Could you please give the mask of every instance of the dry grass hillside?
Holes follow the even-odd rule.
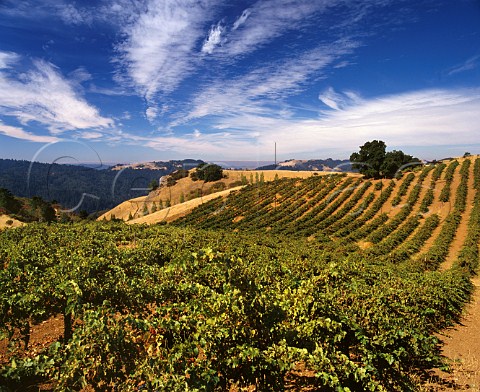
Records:
[[[178,217],[187,213],[202,203],[211,199],[213,194],[225,196],[229,193],[231,189],[240,186],[242,181],[249,183],[256,183],[262,179],[266,182],[273,181],[277,175],[281,178],[306,178],[316,175],[328,175],[333,173],[325,171],[302,171],[274,170],[270,171],[238,170],[224,170],[225,178],[216,182],[193,181],[190,177],[179,179],[173,187],[162,187],[148,195],[128,200],[100,216],[97,220],[109,220],[113,217],[134,223],[154,223],[166,220],[171,221],[173,216]],[[157,221],[151,218],[141,219],[149,214],[155,214]],[[349,176],[358,177],[361,175],[349,172]],[[182,207],[176,206],[183,203]]]
[[[24,225],[24,223],[13,218],[7,215],[0,215],[0,230],[6,228],[19,227]]]

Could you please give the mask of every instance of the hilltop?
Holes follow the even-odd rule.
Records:
[[[346,172],[351,171],[351,165],[349,160],[341,160],[329,158],[327,159],[314,159],[308,160],[290,159],[276,164],[272,164],[258,167],[256,170],[283,170],[306,171],[327,171]]]
[[[6,188],[19,197],[30,197],[37,196],[49,201],[56,201],[66,209],[84,210],[89,213],[107,210],[126,200],[148,194],[149,184],[153,181],[158,181],[162,176],[167,175],[179,168],[192,165],[202,161],[189,159],[164,162],[155,162],[155,169],[150,165],[118,165],[111,168],[98,168],[56,163],[51,164],[18,160],[0,159],[0,188]]]
[[[116,171],[127,169],[138,170],[157,170],[167,174],[179,169],[190,169],[195,167],[205,162],[201,160],[189,159],[185,159],[183,160],[157,161],[147,162],[134,163],[130,164],[116,164],[109,168],[109,170]]]
[[[145,196],[134,198],[126,201],[101,215],[98,220],[115,218],[128,221],[132,223],[146,222],[151,223],[156,223],[166,220],[170,220],[186,214],[199,205],[213,198],[214,195],[225,197],[233,190],[238,190],[239,187],[249,184],[268,182],[284,178],[307,178],[313,176],[330,174],[329,172],[307,171],[270,170],[266,171],[254,170],[223,170],[225,178],[214,182],[194,181],[189,177],[181,178],[174,186],[163,186]],[[167,213],[169,208],[174,208],[175,214]],[[148,219],[136,220],[146,215],[150,215]],[[350,172],[349,176],[361,176]],[[184,203],[182,207],[177,205]]]

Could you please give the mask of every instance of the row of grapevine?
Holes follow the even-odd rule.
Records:
[[[459,165],[459,161],[455,160],[449,164],[446,170],[445,175],[445,184],[441,192],[439,197],[440,201],[444,202],[448,202],[450,199],[451,189],[451,185],[453,181],[454,173],[456,169]],[[470,162],[469,159],[468,162]]]
[[[469,273],[473,274],[477,271],[479,263],[480,222],[480,158],[476,158],[474,165],[474,183],[475,195],[473,208],[469,218],[467,235],[458,257],[457,266],[467,269]]]
[[[57,390],[155,390],[162,391],[225,390],[245,388],[280,391],[286,389],[285,380],[295,378],[295,370],[299,362],[315,376],[301,382],[307,388],[321,390],[401,391],[415,389],[418,373],[443,364],[436,332],[456,321],[471,290],[470,282],[461,271],[438,272],[408,271],[391,263],[379,264],[335,242],[322,243],[276,235],[176,228],[171,226],[128,226],[122,222],[36,225],[0,233],[0,259],[3,267],[0,273],[0,329],[15,343],[18,330],[25,335],[30,327],[59,313],[66,314],[64,337],[31,358],[20,348],[11,354],[11,362],[0,367],[0,383],[17,390],[35,378],[49,383]]]
[[[463,162],[460,172],[461,177],[460,184],[457,188],[453,211],[449,214],[443,223],[440,233],[436,238],[432,246],[423,254],[418,256],[419,261],[423,264],[424,268],[435,269],[446,259],[449,251],[450,245],[455,237],[457,230],[462,218],[462,215],[465,209],[468,188],[469,170],[471,163],[468,159]],[[453,163],[448,166],[446,174],[453,173],[458,164],[453,166]]]
[[[415,174],[413,173],[409,173],[404,179],[401,184],[395,197],[392,201],[392,206],[396,206],[401,203],[400,202],[402,198],[402,197],[406,195],[409,187],[415,178]]]

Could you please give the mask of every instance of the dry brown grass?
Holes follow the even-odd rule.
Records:
[[[165,208],[168,199],[170,201],[171,207],[167,208],[170,211],[167,216],[166,212],[159,211],[155,212],[156,216],[164,216],[160,221],[167,220],[171,220],[173,211],[172,207],[176,207],[181,202],[182,194],[187,206],[197,206],[197,202],[187,203],[196,199],[199,194],[204,195],[200,198],[204,202],[206,197],[215,192],[212,187],[219,183],[223,183],[226,191],[235,183],[241,181],[242,177],[245,177],[249,183],[253,180],[254,183],[263,173],[264,181],[274,181],[276,174],[280,178],[306,178],[316,175],[329,175],[333,172],[319,171],[298,171],[278,170],[266,171],[244,170],[223,170],[227,178],[214,182],[194,181],[189,177],[178,180],[174,186],[170,187],[162,187],[146,196],[136,198],[126,201],[99,217],[98,220],[106,219],[110,220],[113,214],[117,219],[128,221],[130,214],[136,223],[142,221],[145,204],[150,213],[154,204],[158,207],[161,201]],[[348,173],[349,176],[359,177],[360,175],[356,173]],[[186,213],[186,210],[181,213]]]
[[[6,228],[19,227],[24,225],[26,224],[22,222],[10,217],[11,216],[5,215],[0,215],[0,230]],[[6,223],[10,221],[12,221],[11,225]]]
[[[153,224],[163,222],[170,222],[183,216],[198,206],[208,201],[218,197],[225,197],[232,192],[243,188],[240,186],[201,197],[179,204],[161,210],[126,222],[129,224]]]

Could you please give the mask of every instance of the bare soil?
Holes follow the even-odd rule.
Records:
[[[25,225],[26,224],[11,217],[7,215],[0,215],[0,230],[5,228],[9,228],[18,227]],[[10,221],[12,221],[11,225],[6,223]]]
[[[465,212],[462,214],[462,218],[457,230],[455,237],[452,243],[447,257],[445,262],[440,266],[440,270],[446,270],[450,268],[453,264],[457,258],[460,250],[461,250],[468,232],[468,226],[469,220],[474,203],[475,194],[475,190],[473,187],[473,173],[474,165],[470,165],[470,173],[468,181],[467,194],[466,205]],[[452,193],[456,191],[456,188],[452,188]],[[460,176],[460,173],[457,174]]]
[[[475,287],[475,291],[471,302],[465,309],[465,315],[460,324],[443,332],[446,336],[441,337],[445,344],[443,348],[443,353],[451,362],[451,374],[438,370],[432,375],[432,379],[426,384],[426,389],[430,391],[480,391],[480,277],[476,276],[473,280]],[[437,377],[444,380],[439,381]]]
[[[21,347],[17,348],[17,353],[27,357],[34,357],[50,345],[50,344],[59,340],[63,334],[64,324],[62,315],[58,315],[33,326],[31,328],[30,342],[27,349],[25,352],[22,341]],[[11,354],[8,349],[8,339],[0,340],[0,365],[9,362]],[[15,334],[14,338],[20,336]]]
[[[182,198],[187,201],[195,200],[197,191],[203,196],[203,200],[208,196],[214,193],[222,192],[222,190],[216,191],[212,187],[219,183],[223,183],[225,191],[243,179],[242,177],[246,178],[248,183],[254,181],[263,174],[264,181],[273,181],[278,174],[278,178],[306,178],[316,175],[331,175],[333,172],[315,171],[300,171],[278,170],[261,171],[249,170],[223,170],[227,178],[214,182],[194,181],[189,177],[183,178],[177,181],[176,185],[169,187],[162,187],[146,196],[140,197],[125,201],[116,207],[100,216],[97,220],[110,220],[113,216],[117,219],[128,220],[130,216],[135,219],[143,217],[143,212],[145,205],[150,213],[155,202],[158,209],[161,200],[164,208],[168,199],[171,206],[175,206],[181,203]],[[358,173],[348,173],[349,176],[360,177]]]

